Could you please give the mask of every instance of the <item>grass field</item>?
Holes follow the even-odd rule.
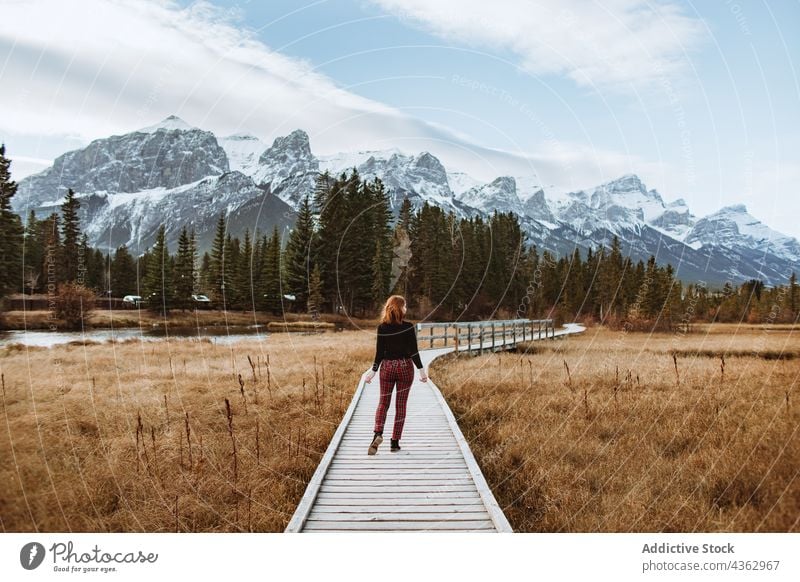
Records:
[[[766,332],[757,326],[718,325],[699,327],[691,334],[649,334],[617,332],[596,328],[562,341],[520,345],[517,352],[470,357],[448,355],[431,363],[430,375],[444,393],[494,493],[515,531],[537,532],[720,531],[800,531],[800,330],[777,326]]]
[[[0,521],[3,531],[283,531],[352,397],[359,378],[373,360],[374,330],[366,332],[348,331],[310,335],[273,333],[265,342],[242,342],[232,347],[190,340],[59,346],[49,349],[13,346],[0,350],[0,370],[3,380],[2,427],[0,431]]]
[[[710,326],[685,335],[626,333],[594,328],[570,339],[521,345],[518,352],[438,358],[429,372],[448,400],[491,487],[516,531],[800,531],[800,406],[797,388],[800,377],[800,332],[781,327],[765,332],[757,327]],[[50,349],[9,346],[0,350],[3,395],[0,437],[0,525],[4,531],[283,531],[374,354],[374,329],[362,331],[270,335],[265,342],[250,341],[228,346],[193,340],[58,346]]]

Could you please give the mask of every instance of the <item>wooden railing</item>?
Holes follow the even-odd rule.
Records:
[[[428,342],[427,348],[454,346],[456,352],[472,350],[478,350],[481,354],[485,350],[493,350],[502,346],[521,342],[555,337],[555,329],[552,319],[537,320],[525,319],[516,319],[512,320],[495,320],[464,322],[445,322],[417,323],[416,327],[418,344],[421,349]]]

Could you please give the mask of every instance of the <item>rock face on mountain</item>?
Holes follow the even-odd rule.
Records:
[[[295,130],[287,136],[275,139],[272,146],[261,155],[252,177],[256,183],[262,186],[269,187],[270,191],[291,206],[296,208],[304,195],[313,192],[315,178],[319,171],[319,162],[311,152],[309,138],[306,132],[301,130]]]
[[[23,205],[35,207],[63,198],[68,187],[79,193],[120,192],[132,193],[155,188],[172,188],[191,183],[210,175],[219,175],[229,170],[228,158],[213,133],[194,128],[175,129],[177,119],[172,115],[158,126],[118,136],[95,140],[83,149],[68,152],[58,157],[50,168],[20,181],[19,194],[14,201],[17,210]]]
[[[740,204],[726,207],[697,221],[685,236],[685,243],[692,248],[703,249],[713,253],[717,256],[725,256],[736,259],[737,268],[732,271],[733,277],[752,271],[753,265],[758,267],[752,278],[775,280],[781,274],[787,277],[791,270],[800,270],[800,242],[796,239],[782,234],[770,228],[749,214],[746,207]]]
[[[231,234],[241,235],[245,228],[267,232],[274,227],[292,228],[297,208],[304,195],[313,193],[316,175],[324,170],[336,175],[356,169],[363,179],[382,179],[396,213],[406,196],[416,208],[427,202],[459,217],[488,216],[496,211],[516,213],[529,242],[561,254],[610,243],[616,235],[628,255],[637,260],[655,255],[659,262],[671,262],[680,278],[715,283],[758,277],[771,284],[784,282],[800,263],[800,242],[777,232],[752,217],[742,205],[728,207],[701,219],[694,216],[683,199],[666,203],[656,190],[648,189],[639,177],[631,173],[593,188],[567,193],[552,201],[533,176],[500,176],[485,184],[460,169],[446,168],[430,151],[411,155],[398,149],[346,152],[317,157],[313,154],[308,134],[300,129],[275,139],[270,147],[249,134],[235,134],[218,140],[212,133],[195,128],[173,115],[156,124],[124,135],[95,140],[84,148],[59,155],[52,167],[20,181],[13,208],[23,215],[33,208],[40,217],[56,209],[69,186],[81,197],[81,221],[92,245],[111,250],[124,243],[139,253],[152,244],[158,224],[166,223],[169,243],[174,243],[183,224],[196,228],[201,248],[208,248],[218,216],[226,213]]]
[[[516,182],[513,177],[503,176],[496,179],[490,183],[473,187],[459,196],[459,200],[490,215],[495,209],[499,212],[513,212],[518,215],[524,215],[523,206],[517,194],[516,187]]]
[[[253,135],[239,133],[218,139],[220,146],[224,149],[229,161],[230,170],[235,171],[239,171],[247,175],[253,175],[258,165],[261,154],[267,150],[267,146],[259,139]]]
[[[169,189],[161,187],[133,193],[97,193],[81,197],[80,218],[90,243],[94,246],[110,250],[126,244],[133,253],[142,253],[152,244],[160,225],[165,224],[168,244],[175,249],[181,228],[185,225],[195,230],[200,249],[209,249],[218,217],[224,212],[229,218],[229,229],[241,234],[247,226],[253,233],[257,227],[264,233],[271,231],[272,227],[289,228],[294,224],[295,214],[292,208],[266,190],[257,187],[251,178],[239,172],[228,172],[219,176],[209,176],[192,183]],[[38,207],[37,214],[45,215],[58,210],[56,205]],[[246,217],[241,216],[243,207],[250,209]]]
[[[523,213],[527,216],[537,220],[554,226],[557,221],[556,217],[552,212],[545,196],[544,190],[539,189],[527,200],[523,203]]]

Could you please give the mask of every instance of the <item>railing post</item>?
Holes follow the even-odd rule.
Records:
[[[449,323],[444,325],[444,347],[447,347],[448,335]]]
[[[538,322],[538,339],[541,340],[542,321],[540,319]]]
[[[483,349],[484,331],[485,327],[482,322],[479,325],[479,354],[482,355],[483,353]]]
[[[515,321],[513,324],[512,322],[512,340],[515,347],[517,342],[516,339],[516,327],[517,325]]]
[[[523,342],[527,341],[526,340],[526,333],[525,335],[526,329],[526,323],[527,322],[523,321],[522,326],[522,330]]]
[[[468,347],[467,349],[469,352],[472,348],[472,323],[468,323],[467,332]]]
[[[434,326],[432,324],[430,328],[430,348],[433,348],[433,341],[434,343],[433,337],[434,333],[433,335]]]
[[[492,343],[492,351],[494,352],[495,348],[496,338],[495,324],[493,320],[491,323]]]
[[[456,355],[458,355],[459,349],[459,327],[458,323],[455,323],[455,331],[454,342]]]

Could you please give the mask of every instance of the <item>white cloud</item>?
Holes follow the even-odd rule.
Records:
[[[676,4],[643,0],[546,0],[540,1],[518,0],[369,0],[403,20],[419,26],[447,40],[495,50],[510,50],[519,56],[521,67],[535,74],[564,74],[581,86],[626,88],[641,88],[681,73],[689,65],[687,54],[702,40],[702,27],[700,22],[683,14]]]
[[[567,145],[541,154],[513,153],[483,148],[461,133],[410,116],[392,108],[347,91],[306,62],[277,53],[239,23],[238,11],[226,11],[202,1],[184,10],[169,0],[145,2],[130,0],[66,2],[58,0],[34,0],[4,6],[0,29],[0,46],[9,48],[0,80],[9,90],[0,92],[0,107],[9,114],[0,119],[0,131],[30,144],[35,136],[55,142],[69,136],[87,141],[148,126],[172,114],[220,136],[248,131],[268,142],[299,127],[309,132],[315,153],[323,154],[346,150],[397,147],[412,154],[426,149],[439,156],[446,165],[469,170],[477,179],[490,180],[499,175],[535,175],[545,184],[589,186],[596,177],[611,178],[618,167],[630,172],[633,162],[628,156]],[[53,155],[27,147],[16,153],[38,159]],[[16,171],[40,169],[33,164],[16,164]]]
[[[7,114],[0,121],[0,130],[8,134],[73,135],[86,140],[129,131],[176,114],[199,126],[224,134],[247,130],[267,138],[285,134],[302,124],[311,129],[324,126],[344,115],[397,115],[391,108],[344,90],[306,62],[273,51],[248,30],[237,24],[237,11],[226,11],[202,1],[184,9],[169,0],[144,2],[133,0],[83,0],[79,3],[56,0],[33,0],[4,5],[0,28],[0,79],[5,90],[0,93],[0,105]],[[348,126],[356,140],[367,127]]]

